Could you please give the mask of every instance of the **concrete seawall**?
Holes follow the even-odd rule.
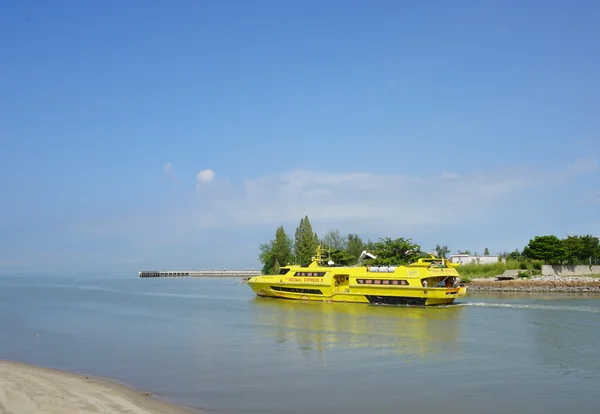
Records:
[[[575,266],[563,265],[542,265],[542,276],[575,276],[596,275],[600,275],[600,266],[596,265],[592,266],[580,265]]]
[[[172,278],[183,277],[229,277],[242,278],[256,276],[261,274],[261,272],[257,270],[204,270],[200,271],[184,270],[186,271],[178,270],[171,271],[142,271],[138,273],[140,278],[174,277]]]

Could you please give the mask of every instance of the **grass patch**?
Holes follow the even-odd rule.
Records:
[[[502,274],[507,268],[504,263],[498,262],[500,263],[486,264],[469,264],[458,266],[456,269],[460,275],[462,281],[467,277],[471,278],[484,277],[493,277]]]
[[[502,274],[507,270],[515,270],[528,271],[529,274],[533,275],[537,275],[541,274],[541,267],[544,262],[527,260],[523,261],[511,260],[507,260],[506,263],[500,262],[489,264],[467,264],[459,266],[456,269],[461,277],[461,280],[467,283],[471,281],[472,278],[479,278],[494,277]]]

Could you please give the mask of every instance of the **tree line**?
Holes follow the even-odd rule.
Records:
[[[322,256],[323,261],[322,265],[345,266],[357,264],[361,253],[365,250],[377,256],[377,257],[369,262],[374,265],[398,265],[407,264],[415,261],[420,257],[425,257],[429,255],[422,251],[420,246],[409,239],[401,238],[393,239],[386,237],[374,242],[370,240],[365,241],[357,234],[342,235],[338,229],[323,234],[321,240],[313,230],[309,219],[307,215],[300,221],[293,238],[286,233],[283,226],[279,226],[276,230],[274,239],[260,245],[260,253],[259,258],[263,266],[261,271],[265,274],[277,274],[282,266],[293,264],[297,265],[306,266],[310,264],[319,244],[323,247]]]
[[[520,252],[518,248],[511,252],[498,253],[498,257],[517,261],[540,260],[547,264],[560,265],[591,265],[600,264],[600,239],[590,234],[583,236],[571,236],[561,239],[554,235],[544,236],[535,236]],[[437,257],[445,257],[450,250],[447,246],[443,246],[437,245],[435,249]],[[469,250],[460,251],[459,249],[458,254],[472,254]],[[483,254],[486,256],[490,254],[487,246]]]
[[[600,262],[600,238],[588,234],[583,236],[575,235],[561,239],[554,235],[535,236],[521,252],[517,250],[507,255],[510,259],[523,259],[542,260],[547,264],[580,265],[594,265]]]
[[[512,252],[499,253],[498,257],[518,261],[529,261],[533,260],[542,261],[547,264],[560,265],[591,265],[600,264],[600,239],[589,234],[584,236],[574,235],[561,239],[554,235],[535,236],[522,250],[516,249]],[[435,249],[436,256],[446,258],[446,254],[450,251],[447,246],[443,246],[437,245]],[[459,254],[471,254],[470,250],[458,251]],[[485,247],[484,255],[489,255],[489,249]]]
[[[374,242],[370,240],[365,241],[357,234],[342,235],[339,230],[332,230],[319,237],[313,230],[309,219],[307,215],[300,221],[293,238],[286,233],[283,226],[279,226],[276,230],[274,239],[260,245],[260,259],[263,274],[278,274],[281,267],[292,264],[306,266],[310,264],[320,243],[323,248],[322,255],[323,265],[345,266],[356,265],[364,249],[378,257],[369,262],[374,265],[399,265],[408,264],[422,257],[428,257],[429,253],[425,252],[409,238],[382,238]],[[497,256],[518,261],[539,260],[547,264],[588,265],[600,263],[600,243],[598,237],[590,235],[580,236],[571,236],[561,239],[553,235],[535,236],[521,251],[517,249],[510,253],[504,252]],[[435,245],[434,256],[447,259],[451,250],[445,245]],[[484,255],[489,255],[489,249],[485,248]],[[462,251],[458,253],[471,254],[468,250]]]

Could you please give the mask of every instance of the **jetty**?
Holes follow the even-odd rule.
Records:
[[[139,278],[156,278],[165,277],[169,278],[188,277],[221,277],[244,278],[261,275],[261,270],[222,270],[176,270],[154,271],[139,271]]]

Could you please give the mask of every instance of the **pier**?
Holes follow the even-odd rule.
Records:
[[[202,270],[198,271],[186,270],[175,270],[171,271],[139,271],[139,278],[147,278],[168,277],[172,278],[183,277],[227,277],[244,278],[261,275],[261,271],[257,270]]]

